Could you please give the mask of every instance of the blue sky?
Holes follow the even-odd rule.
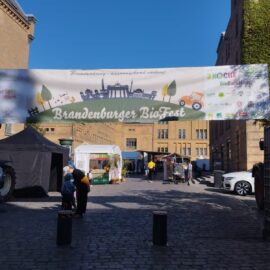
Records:
[[[225,31],[230,15],[230,0],[90,0],[18,0],[26,13],[34,14],[37,20],[35,32],[35,40],[31,43],[29,68],[85,69],[112,68],[144,68],[167,67],[210,66],[215,65],[216,57],[216,50],[221,32]]]

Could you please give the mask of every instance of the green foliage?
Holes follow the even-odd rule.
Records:
[[[243,25],[242,48],[242,64],[253,64],[266,63],[270,67],[270,0],[256,0],[258,1],[251,0],[244,0]]]
[[[123,167],[122,170],[122,176],[125,177],[127,176],[127,172],[128,172],[126,167]]]
[[[168,94],[170,97],[170,99],[172,95],[173,97],[176,93],[176,82],[174,79],[170,84],[168,88]],[[170,103],[170,100],[169,101]]]
[[[52,98],[52,95],[49,89],[44,85],[43,85],[41,93],[41,96],[43,100],[48,102],[51,109],[51,106],[49,102]]]
[[[269,70],[270,64],[270,0],[260,0],[256,1],[252,0],[244,0],[243,24],[242,45],[242,64],[253,64],[264,63],[268,64],[268,78],[270,74]],[[269,120],[259,120],[254,122],[260,126],[269,126],[270,124]]]

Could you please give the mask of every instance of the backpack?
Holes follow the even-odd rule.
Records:
[[[90,192],[90,184],[89,179],[87,175],[86,175],[81,179],[81,183],[85,184],[87,187],[88,192]]]

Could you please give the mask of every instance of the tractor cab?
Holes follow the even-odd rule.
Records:
[[[184,96],[179,99],[179,105],[182,107],[187,106],[191,106],[192,108],[192,109],[196,110],[196,111],[201,109],[202,108],[204,104],[203,105],[203,100],[204,94],[200,92],[192,92],[191,95],[187,96]]]

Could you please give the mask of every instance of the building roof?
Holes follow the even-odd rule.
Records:
[[[20,5],[17,0],[6,0],[6,2],[18,12],[25,20],[29,21],[30,17],[32,20],[34,17],[35,16],[26,14]]]

